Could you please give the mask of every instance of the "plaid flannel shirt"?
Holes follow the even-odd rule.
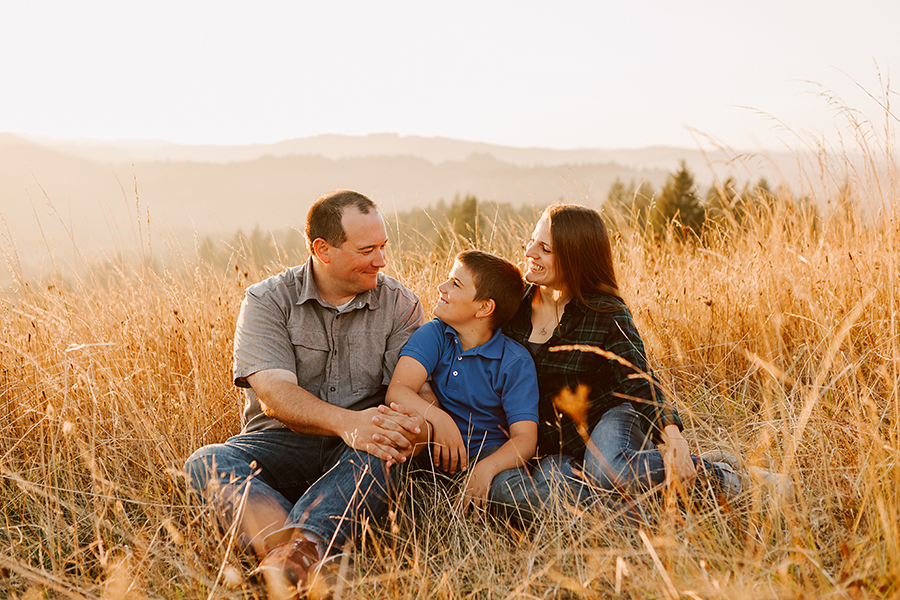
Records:
[[[671,423],[683,427],[677,412],[666,401],[657,379],[649,369],[642,340],[634,324],[632,316],[624,302],[612,296],[600,295],[585,298],[597,311],[574,300],[568,303],[557,328],[550,339],[542,345],[534,356],[540,391],[538,453],[543,455],[559,453],[582,457],[585,451],[585,445],[573,421],[554,407],[553,400],[566,386],[574,391],[580,383],[589,386],[587,421],[589,432],[593,429],[607,410],[626,401],[632,402],[638,412],[644,416],[643,427],[645,435],[658,442],[660,429]],[[536,286],[529,286],[517,313],[503,329],[506,335],[528,347],[528,338],[531,334],[532,301]],[[575,344],[592,346],[614,354],[631,364],[633,368],[592,352],[580,351],[549,352],[550,347]]]

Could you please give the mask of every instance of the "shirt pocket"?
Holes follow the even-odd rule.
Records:
[[[315,395],[319,395],[326,375],[328,361],[331,353],[331,348],[326,333],[320,330],[295,325],[288,327],[288,335],[293,346],[297,376],[299,386]]]
[[[385,377],[384,368],[384,359],[387,337],[387,333],[376,327],[370,327],[364,332],[354,335],[350,335],[345,338],[349,348],[350,366],[349,373],[351,386],[355,395],[368,396],[378,392],[384,382]]]

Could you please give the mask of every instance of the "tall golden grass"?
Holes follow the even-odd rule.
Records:
[[[615,238],[619,279],[659,375],[686,422],[688,439],[701,451],[718,447],[737,449],[748,462],[790,476],[798,494],[782,499],[757,482],[733,504],[645,499],[654,521],[641,527],[622,526],[601,510],[579,512],[560,507],[529,529],[511,528],[490,519],[471,520],[454,512],[452,487],[407,482],[386,524],[371,527],[330,576],[331,594],[341,598],[887,598],[900,596],[900,281],[900,177],[889,137],[865,135],[862,157],[822,153],[821,169],[798,184],[820,212],[800,210],[792,197],[765,198],[764,210],[740,226],[724,220],[701,241],[648,235],[639,224],[621,225]],[[285,257],[284,264],[218,270],[176,250],[177,261],[154,269],[125,261],[92,268],[72,282],[24,283],[0,302],[0,399],[3,408],[0,463],[3,522],[0,532],[0,596],[12,598],[252,598],[265,596],[260,582],[247,575],[253,564],[237,552],[230,531],[220,532],[207,510],[187,495],[180,466],[193,449],[237,433],[241,397],[230,381],[230,354],[235,319],[245,286],[303,257]],[[454,249],[436,256],[407,234],[393,248],[391,271],[420,295],[429,311]],[[533,222],[498,225],[487,247],[518,262]]]

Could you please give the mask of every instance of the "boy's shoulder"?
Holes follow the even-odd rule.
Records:
[[[504,349],[504,353],[509,355],[512,358],[517,360],[524,359],[529,362],[533,362],[530,352],[520,343],[505,335],[501,329],[500,336],[503,341]]]
[[[411,336],[410,342],[423,341],[427,339],[435,340],[439,340],[445,337],[448,329],[447,325],[437,318],[433,318],[420,326]]]

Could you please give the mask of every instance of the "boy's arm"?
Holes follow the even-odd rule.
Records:
[[[485,508],[493,478],[502,471],[524,465],[534,455],[537,444],[537,422],[528,420],[524,420],[510,424],[510,438],[494,453],[476,463],[467,481],[462,500],[462,511],[467,510],[470,504],[478,508]]]
[[[465,470],[467,466],[467,450],[459,430],[452,418],[438,406],[437,399],[432,392],[427,395],[431,401],[425,399],[416,391],[421,389],[428,376],[428,372],[420,362],[409,356],[401,356],[394,370],[386,395],[386,401],[390,404],[395,404],[411,408],[424,416],[427,424],[432,427],[433,457],[435,463],[451,473],[455,472],[458,465],[461,470]]]

